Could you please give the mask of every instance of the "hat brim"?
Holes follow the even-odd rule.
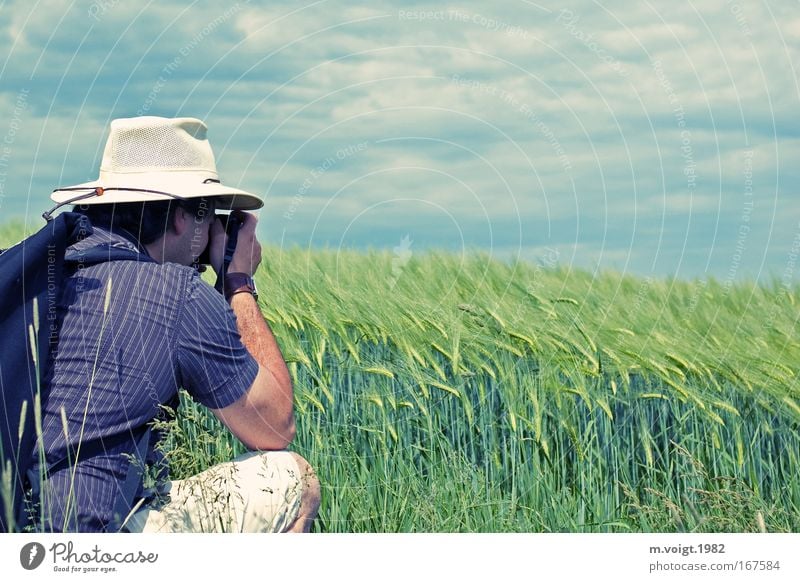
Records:
[[[215,182],[201,183],[194,182],[188,185],[186,179],[177,179],[173,174],[160,180],[144,175],[140,179],[130,176],[123,182],[104,180],[97,180],[54,190],[50,198],[57,203],[63,203],[80,196],[85,188],[87,194],[98,187],[106,189],[102,195],[89,197],[75,202],[75,204],[87,205],[174,200],[173,196],[184,198],[214,198],[217,208],[225,210],[255,210],[264,206],[263,200],[254,194]],[[170,193],[172,196],[150,192],[144,192],[140,190],[151,190]]]

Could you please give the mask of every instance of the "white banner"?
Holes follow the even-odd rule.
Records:
[[[260,535],[192,534],[62,535],[8,534],[0,536],[0,568],[4,580],[64,580],[145,581],[178,580],[231,582],[236,579],[278,581],[317,580],[375,581],[384,579],[431,580],[533,580],[642,581],[705,580],[800,581],[800,534],[371,534]]]

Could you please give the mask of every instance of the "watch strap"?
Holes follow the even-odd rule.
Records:
[[[258,297],[255,283],[252,277],[244,273],[227,273],[224,277],[223,290],[226,300],[230,300],[231,297],[236,294],[246,292],[251,294],[256,298]]]

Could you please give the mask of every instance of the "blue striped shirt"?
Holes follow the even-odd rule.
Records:
[[[49,466],[54,466],[43,490],[42,509],[48,531],[104,531],[113,517],[112,513],[135,448],[134,435],[159,414],[161,406],[175,401],[178,388],[183,386],[197,402],[214,409],[223,408],[240,398],[254,382],[259,366],[241,342],[233,311],[221,295],[202,280],[194,268],[171,263],[112,261],[77,269],[65,282],[57,307],[60,331],[47,380],[50,389],[42,406],[43,449]],[[66,259],[78,259],[81,252],[104,242],[146,253],[123,236],[96,227],[93,234],[68,249]],[[74,463],[79,444],[87,453]],[[68,495],[71,511],[66,515]]]

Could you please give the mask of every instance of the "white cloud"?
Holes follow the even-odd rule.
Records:
[[[110,117],[131,115],[149,103],[153,114],[205,116],[225,179],[269,195],[267,218],[273,226],[313,168],[341,148],[366,140],[369,148],[340,162],[315,181],[286,227],[299,240],[308,240],[310,224],[323,212],[326,232],[341,234],[363,209],[376,204],[349,232],[362,236],[374,219],[375,232],[419,218],[419,240],[436,235],[434,206],[402,204],[394,215],[383,211],[388,200],[405,197],[432,202],[452,214],[467,240],[485,241],[484,204],[490,224],[503,231],[518,217],[524,222],[525,250],[547,243],[546,236],[575,240],[561,253],[581,259],[626,260],[631,236],[658,238],[662,215],[668,222],[658,257],[678,257],[687,218],[708,231],[719,219],[721,232],[737,229],[741,214],[743,151],[751,149],[754,180],[770,197],[775,245],[784,244],[797,213],[787,193],[796,182],[798,82],[793,72],[800,56],[800,21],[789,6],[711,1],[697,4],[573,1],[548,13],[532,5],[467,2],[442,6],[415,4],[402,10],[442,10],[445,17],[424,21],[401,17],[397,5],[385,1],[361,7],[333,1],[300,6],[289,2],[185,5],[173,2],[143,5],[120,2],[79,6],[47,1],[35,6],[16,0],[3,4],[0,88],[0,115],[10,120],[19,89],[31,90],[24,128],[14,145],[14,174],[4,186],[19,197],[5,199],[4,208],[21,207],[28,193],[45,196],[53,181],[79,181],[93,177]],[[682,130],[689,130],[698,187],[689,192],[682,149]],[[637,248],[630,265],[648,270],[656,251]],[[701,263],[713,243],[699,234],[690,262]],[[766,229],[750,241],[766,239]]]

